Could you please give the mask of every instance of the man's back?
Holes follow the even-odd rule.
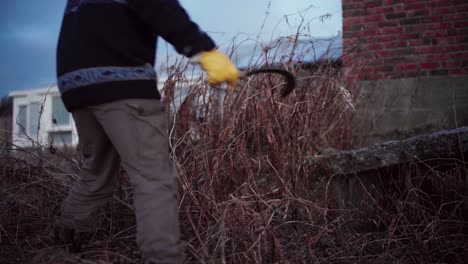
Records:
[[[57,65],[58,85],[61,91],[63,100],[68,110],[72,111],[77,108],[105,103],[122,99],[134,98],[149,99],[159,99],[154,65],[157,41],[157,37],[161,36],[173,44],[177,51],[187,56],[214,48],[214,43],[205,33],[201,32],[175,0],[164,0],[158,1],[146,0],[70,0],[67,5],[61,31],[57,52]]]

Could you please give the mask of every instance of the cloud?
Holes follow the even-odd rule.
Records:
[[[220,42],[228,41],[239,33],[244,33],[245,36],[256,37],[263,27],[264,38],[268,38],[276,28],[276,35],[285,34],[293,32],[298,24],[299,17],[298,12],[306,9],[312,5],[315,7],[300,15],[304,15],[306,20],[311,20],[317,18],[310,23],[315,25],[315,30],[316,37],[321,37],[335,35],[341,28],[341,0],[326,1],[294,0],[247,0],[225,1],[199,0],[195,1],[183,0],[180,2],[184,5],[191,16],[203,29],[211,33],[214,39]],[[319,21],[318,17],[328,13],[336,14],[332,19],[323,23]],[[285,15],[289,15],[290,25],[283,19]]]
[[[0,53],[2,60],[0,67],[0,96],[5,94],[12,90],[25,89],[46,86],[55,81],[55,52],[59,29],[65,4],[65,0],[29,1],[31,0],[17,0],[13,1],[1,1],[0,6]]]
[[[33,24],[23,25],[12,30],[7,34],[3,35],[3,39],[8,38],[13,38],[9,41],[14,42],[19,42],[24,43],[31,46],[44,46],[49,47],[57,42],[57,32],[49,28],[47,28],[41,25]]]
[[[21,0],[0,0],[0,56],[2,60],[0,64],[0,96],[12,90],[31,88],[46,86],[55,81],[55,56],[56,44],[66,0],[47,0],[43,1]],[[180,0],[192,18],[196,22],[215,39],[217,43],[226,48],[236,35],[238,43],[250,39],[249,43],[255,43],[259,31],[263,28],[262,40],[268,41],[273,38],[272,33],[279,21],[283,21],[279,25],[274,35],[289,34],[294,31],[294,26],[298,24],[298,17],[290,17],[289,25],[281,19],[287,14],[296,12],[314,4],[316,8],[310,10],[306,17],[311,19],[327,12],[336,12],[335,17],[323,23],[315,19],[310,25],[310,31],[316,36],[323,36],[332,35],[341,29],[341,0],[322,1],[316,0],[238,0],[234,1],[192,0]],[[171,48],[170,48],[172,56],[177,57]],[[161,50],[159,55],[165,52]]]

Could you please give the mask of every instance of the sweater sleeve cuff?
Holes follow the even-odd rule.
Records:
[[[205,51],[207,51],[212,50],[216,48],[216,46],[213,40],[205,33],[200,31],[195,38],[196,39],[188,39],[184,42],[189,44],[184,45],[180,50],[176,50],[181,54],[184,55],[189,58],[190,58]]]

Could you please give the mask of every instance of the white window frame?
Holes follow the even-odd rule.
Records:
[[[47,147],[50,143],[49,141],[50,133],[59,132],[72,132],[72,144],[62,144],[59,142],[54,142],[54,147],[75,147],[78,143],[78,138],[75,125],[71,116],[70,117],[70,123],[66,125],[53,124],[52,117],[53,110],[52,107],[52,103],[53,97],[60,96],[59,89],[55,86],[50,88],[39,89],[24,91],[19,91],[10,93],[9,96],[13,98],[13,125],[12,129],[13,135],[13,142],[14,148],[37,147],[36,142],[43,146]],[[30,104],[38,103],[42,105],[43,112],[41,114],[39,120],[40,129],[36,135],[30,135],[33,140],[29,139],[27,136],[20,136],[20,127],[17,123],[17,119],[19,112],[20,105],[27,105],[26,122],[26,126],[25,128],[28,135],[30,130]],[[33,124],[37,126],[39,124]]]
[[[78,140],[77,138],[75,126],[72,118],[71,113],[68,113],[69,117],[69,124],[64,125],[62,124],[55,124],[53,121],[54,118],[53,113],[53,101],[56,97],[60,98],[60,93],[52,93],[47,95],[46,101],[47,113],[47,126],[45,131],[46,133],[46,139],[49,144],[50,142],[50,138],[52,133],[67,133],[71,132],[72,136],[72,143],[70,144],[66,143],[64,144],[60,142],[54,142],[54,146],[60,146],[58,147],[69,146],[75,146]]]

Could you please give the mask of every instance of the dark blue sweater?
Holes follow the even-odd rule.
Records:
[[[117,100],[131,98],[160,98],[154,67],[157,37],[160,36],[173,45],[179,53],[188,57],[200,52],[215,48],[215,44],[189,17],[177,0],[68,0],[62,25],[57,51],[57,65],[58,85],[65,105],[69,111],[82,107],[110,102]]]

